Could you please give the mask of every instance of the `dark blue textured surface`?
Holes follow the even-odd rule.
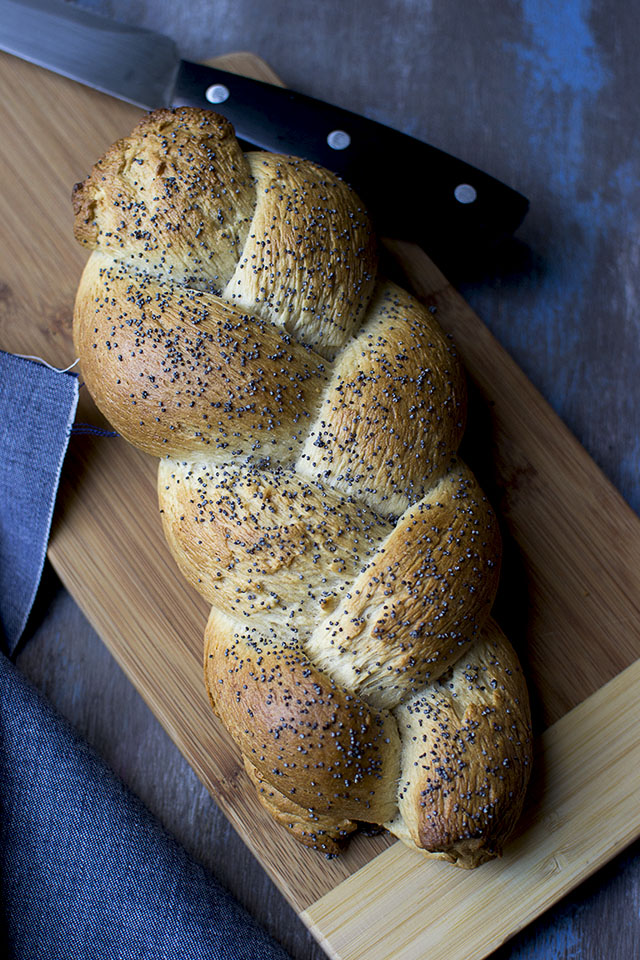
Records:
[[[638,279],[640,183],[640,102],[634,94],[640,82],[640,61],[630,53],[629,38],[638,32],[638,12],[619,2],[520,0],[510,6],[509,25],[490,23],[478,45],[494,58],[489,74],[503,82],[492,108],[488,94],[480,95],[485,113],[493,143],[481,143],[486,162],[531,198],[530,212],[518,236],[529,250],[519,269],[507,279],[484,277],[482,283],[464,285],[461,291],[599,463],[635,511],[640,511],[640,415],[636,385],[629,380],[638,355]]]

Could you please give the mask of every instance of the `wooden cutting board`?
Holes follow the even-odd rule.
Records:
[[[386,835],[356,838],[343,856],[331,861],[298,845],[266,817],[239,763],[238,752],[209,709],[202,680],[202,637],[208,606],[184,584],[163,541],[155,491],[156,463],[119,439],[80,435],[71,438],[48,552],[55,569],[116,658],[261,863],[331,955],[348,959],[482,958],[640,834],[640,745],[634,729],[640,718],[640,522],[461,297],[418,247],[390,241],[388,247],[419,296],[433,306],[443,327],[454,335],[471,378],[473,405],[464,452],[502,516],[505,545],[505,573],[496,611],[523,658],[530,680],[538,742],[535,771],[523,821],[502,859],[470,873],[423,859]],[[3,182],[0,191],[0,232],[3,254],[0,278],[0,347],[13,352],[38,355],[60,368],[72,362],[71,321],[74,292],[87,254],[73,241],[70,190],[111,142],[129,132],[141,111],[2,54],[0,63]],[[266,64],[248,53],[217,60],[219,66],[278,82]],[[82,388],[77,420],[94,425],[106,425]]]

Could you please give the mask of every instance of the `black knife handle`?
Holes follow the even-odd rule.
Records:
[[[232,122],[239,138],[268,151],[310,158],[338,174],[354,187],[373,214],[378,232],[420,242],[426,249],[463,248],[497,242],[517,229],[528,209],[527,199],[498,180],[447,153],[375,121],[290,90],[195,63],[182,60],[171,104],[209,108],[224,115]]]

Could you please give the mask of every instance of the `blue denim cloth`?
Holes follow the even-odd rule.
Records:
[[[41,695],[30,685],[6,656],[0,656],[0,936],[13,960],[227,960],[286,960],[286,954],[210,875],[190,859]],[[0,545],[0,614],[9,648],[14,650],[28,616],[42,570],[56,490],[77,401],[77,378],[0,352],[0,502],[2,538]]]
[[[13,652],[23,631],[41,577],[58,482],[78,400],[78,381],[75,375],[59,373],[40,364],[0,351],[0,624],[2,637],[8,652]]]
[[[18,960],[219,960],[286,960],[286,955],[219,885],[166,835],[143,807],[27,682],[8,659],[0,656],[0,709],[2,740],[0,747],[0,849],[2,853],[0,904],[5,926],[0,936],[9,946],[9,956]]]

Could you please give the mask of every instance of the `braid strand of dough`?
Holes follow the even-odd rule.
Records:
[[[375,241],[366,212],[354,192],[336,176],[308,161],[258,152],[243,154],[226,119],[206,111],[184,108],[152,112],[108,151],[74,192],[75,237],[92,251],[78,290],[73,332],[86,383],[102,412],[128,441],[159,458],[158,493],[167,542],[183,574],[212,605],[205,638],[205,679],[212,707],[232,735],[264,805],[296,838],[331,855],[360,822],[383,824],[405,842],[429,855],[470,867],[498,855],[520,812],[529,775],[531,738],[527,690],[515,653],[490,614],[498,583],[501,547],[497,521],[472,473],[456,454],[465,426],[466,384],[454,347],[425,308],[401,288],[377,275]]]

